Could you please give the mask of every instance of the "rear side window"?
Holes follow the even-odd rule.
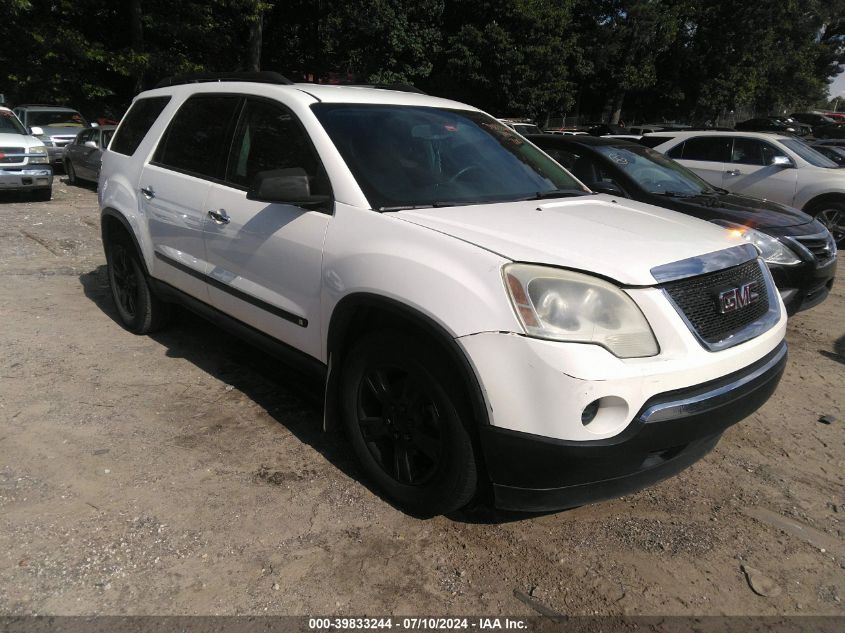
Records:
[[[730,137],[714,137],[698,137],[687,140],[684,144],[682,158],[686,160],[692,160],[714,162],[729,162],[732,142]],[[678,157],[673,153],[669,155],[674,158]]]
[[[655,136],[643,136],[639,141],[639,143],[649,148],[653,148],[664,143],[668,143],[670,141],[675,137]]]
[[[221,179],[224,167],[225,155],[224,149],[228,149],[227,141],[235,115],[242,101],[242,97],[235,95],[195,95],[184,103],[174,117],[156,149],[152,162],[157,165],[185,173],[206,178]]]
[[[118,129],[111,147],[111,151],[130,156],[135,152],[143,139],[171,98],[170,96],[148,98],[137,100],[123,118]]]

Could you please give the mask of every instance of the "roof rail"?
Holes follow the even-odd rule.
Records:
[[[428,94],[411,84],[403,83],[380,83],[378,84],[372,84],[360,85],[360,87],[407,92],[425,95]]]
[[[193,73],[174,76],[163,79],[154,87],[157,88],[194,83],[234,81],[286,85],[291,85],[294,83],[280,74],[272,71],[261,71],[259,72]]]

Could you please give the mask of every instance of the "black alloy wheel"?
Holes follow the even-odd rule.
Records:
[[[166,325],[170,316],[170,304],[160,300],[152,291],[136,250],[126,237],[108,242],[107,253],[107,262],[109,283],[120,320],[127,329],[137,334],[144,334],[158,330]]]
[[[455,372],[431,344],[425,345],[419,338],[392,331],[369,333],[346,353],[341,373],[341,408],[344,425],[356,456],[371,480],[391,499],[410,512],[428,516],[447,513],[467,505],[475,494],[478,481],[478,470],[473,443],[469,429],[472,417]]]

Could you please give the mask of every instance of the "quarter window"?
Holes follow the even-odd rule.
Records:
[[[111,151],[130,156],[135,152],[145,136],[169,101],[170,96],[141,99],[136,101],[123,118],[115,136]]]
[[[226,141],[230,133],[230,126],[243,99],[238,95],[195,95],[187,100],[175,115],[155,152],[152,163],[195,176],[214,179],[221,179],[225,157]]]
[[[293,114],[279,105],[255,99],[247,99],[235,133],[227,168],[226,181],[239,187],[250,188],[259,172],[300,167],[308,174],[311,193],[315,195],[330,195],[328,179],[313,147]]]

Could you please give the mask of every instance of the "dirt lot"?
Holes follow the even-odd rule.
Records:
[[[396,510],[366,487],[342,438],[319,433],[319,391],[259,352],[185,313],[171,330],[153,337],[136,337],[118,326],[106,285],[95,192],[56,181],[53,202],[37,204],[6,196],[0,203],[0,614],[534,614],[542,608],[567,614],[845,614],[845,286],[841,280],[827,303],[790,321],[790,367],[775,396],[755,415],[728,431],[715,451],[681,475],[627,498],[546,516],[467,516],[418,520]],[[818,421],[823,413],[837,418],[829,425]]]

